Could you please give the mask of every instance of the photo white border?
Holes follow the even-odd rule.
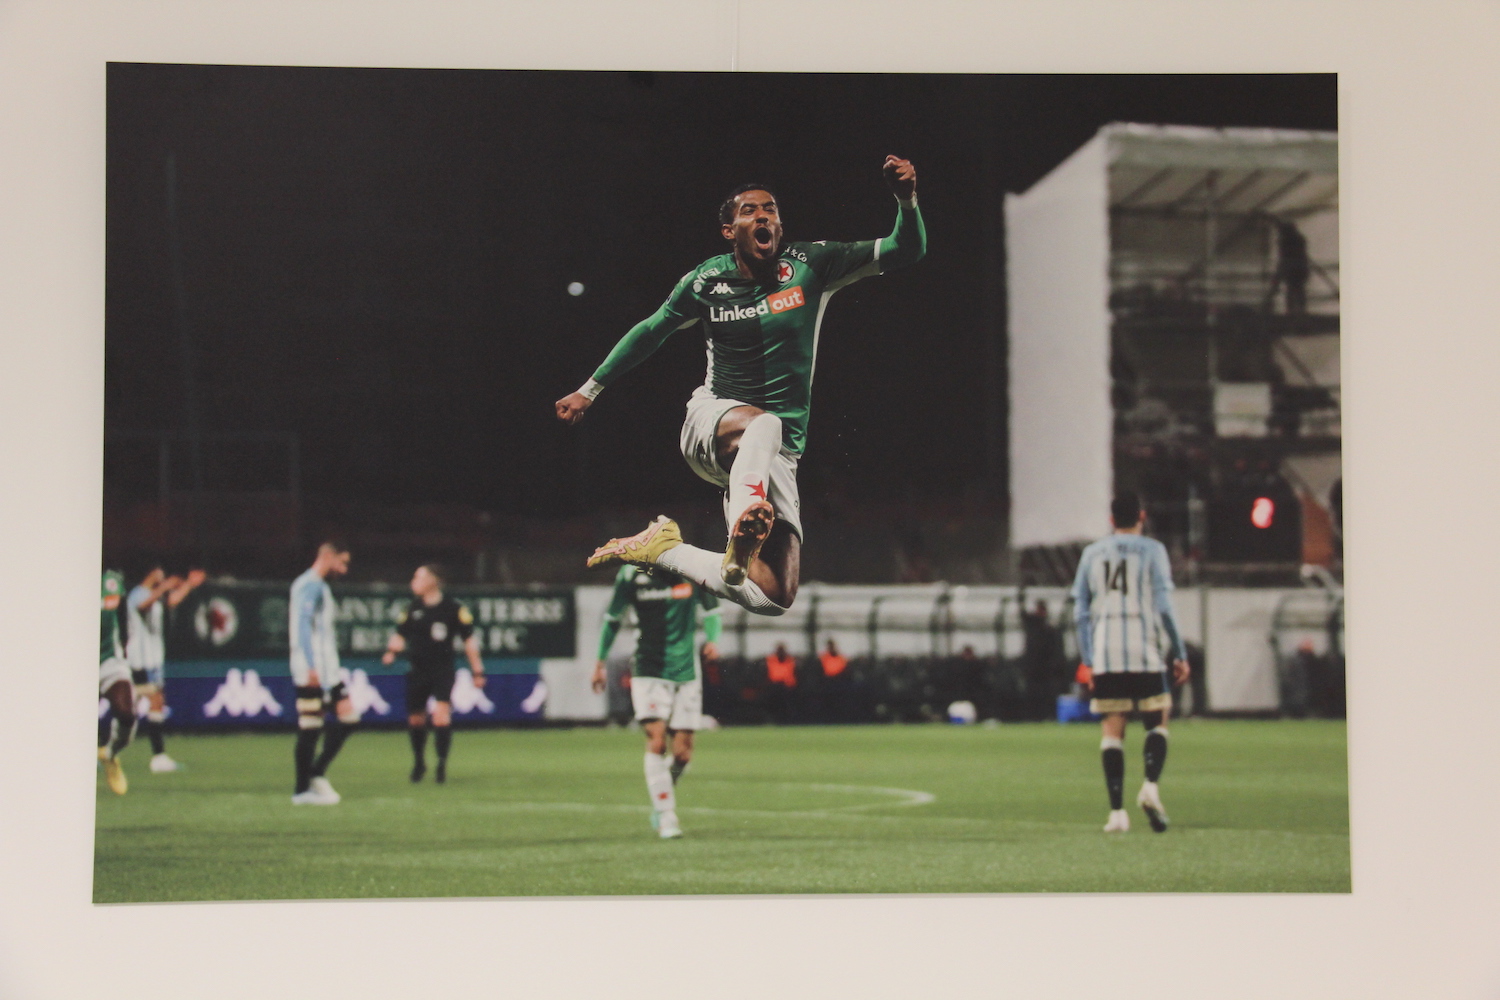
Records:
[[[983,7],[958,0],[813,0],[775,7],[722,0],[627,5],[596,0],[418,5],[360,0],[122,3],[15,0],[0,8],[0,337],[3,594],[7,707],[0,747],[0,996],[10,997],[521,996],[885,997],[937,992],[1096,996],[1124,989],[1161,997],[1495,996],[1500,990],[1494,935],[1500,887],[1491,726],[1493,543],[1500,361],[1491,302],[1497,267],[1500,5],[1463,0],[1427,4],[1061,0]],[[95,907],[89,904],[93,831],[92,707],[71,701],[92,678],[92,594],[98,566],[102,432],[105,61],[378,66],[699,70],[1053,72],[1339,72],[1345,369],[1353,895],[1079,896],[249,903]]]

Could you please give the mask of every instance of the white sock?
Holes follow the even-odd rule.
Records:
[[[673,547],[657,558],[658,564],[693,580],[712,592],[741,606],[753,613],[768,616],[779,616],[785,613],[786,609],[772,602],[757,585],[747,578],[740,586],[731,586],[725,583],[720,574],[723,553],[705,550],[685,543]]]
[[[658,813],[675,812],[675,795],[667,757],[647,751],[644,758],[644,768],[647,788],[654,810]]]
[[[763,413],[751,419],[741,436],[730,474],[730,482],[727,509],[728,517],[735,522],[753,501],[768,499],[770,465],[782,447],[782,423],[775,414]]]

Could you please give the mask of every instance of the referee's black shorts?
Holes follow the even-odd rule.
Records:
[[[455,680],[455,668],[451,663],[446,665],[430,665],[414,664],[407,675],[406,684],[406,708],[408,716],[425,712],[428,699],[449,703]]]
[[[1093,675],[1093,690],[1090,706],[1091,711],[1097,715],[1117,713],[1160,711],[1170,708],[1172,704],[1168,675],[1165,671],[1148,672],[1097,673]]]

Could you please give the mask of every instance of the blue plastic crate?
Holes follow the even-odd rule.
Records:
[[[1056,714],[1058,723],[1097,721],[1100,717],[1090,712],[1089,707],[1089,699],[1077,697],[1070,695],[1058,695],[1056,705]]]

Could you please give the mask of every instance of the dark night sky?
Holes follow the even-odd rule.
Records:
[[[630,325],[654,309],[685,270],[722,249],[713,213],[725,190],[752,178],[777,189],[791,239],[862,239],[887,234],[896,214],[878,169],[888,151],[915,162],[930,254],[912,270],[855,284],[832,300],[823,328],[803,493],[829,482],[899,488],[917,499],[947,496],[984,481],[984,414],[996,388],[987,380],[985,205],[999,212],[999,192],[1024,190],[1109,121],[1336,129],[1335,76],[1001,77],[362,70],[112,64],[108,76],[106,421],[110,431],[184,428],[184,354],[174,291],[167,190],[167,158],[176,164],[183,310],[204,431],[295,431],[301,439],[305,490],[379,501],[451,500],[503,512],[538,515],[706,496],[676,451],[683,404],[703,375],[702,335],[689,329],[600,398],[582,428],[565,429],[550,415],[553,400],[578,386]],[[113,448],[105,485],[117,494],[151,490],[156,467]],[[227,486],[262,474],[242,458],[209,470]],[[570,280],[588,286],[580,299],[566,294]]]

